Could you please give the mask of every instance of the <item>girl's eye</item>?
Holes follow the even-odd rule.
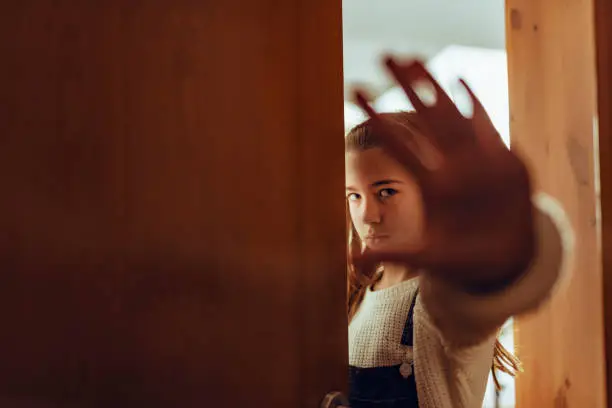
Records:
[[[382,198],[387,198],[392,196],[396,194],[397,192],[397,190],[390,188],[384,188],[386,189],[381,189],[379,192],[379,196]]]
[[[347,197],[349,201],[357,201],[360,197],[360,195],[356,193],[350,193]]]

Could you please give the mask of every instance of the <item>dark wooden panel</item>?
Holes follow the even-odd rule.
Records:
[[[341,3],[320,1],[89,1],[29,1],[7,4],[0,16],[0,105],[2,109],[0,124],[0,255],[2,275],[0,287],[0,394],[13,401],[32,399],[71,406],[163,407],[312,406],[330,388],[344,388],[346,361],[345,283],[342,115]]]

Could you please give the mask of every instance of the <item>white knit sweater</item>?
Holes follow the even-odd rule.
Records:
[[[377,367],[401,364],[414,358],[417,389],[420,408],[481,408],[493,356],[494,344],[498,329],[511,316],[534,310],[551,294],[553,287],[559,283],[559,276],[569,268],[569,255],[573,246],[572,230],[560,206],[551,197],[541,194],[534,197],[534,203],[537,209],[536,222],[538,249],[537,255],[530,268],[522,278],[510,287],[493,295],[481,296],[470,295],[426,274],[385,289],[374,291],[368,290],[349,327],[349,364],[358,367]],[[414,349],[400,343],[409,308],[418,286],[420,290],[414,313]]]

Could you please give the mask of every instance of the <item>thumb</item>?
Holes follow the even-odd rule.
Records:
[[[358,254],[353,254],[352,261],[355,266],[364,270],[369,270],[384,262],[388,262],[405,265],[413,269],[427,268],[435,265],[435,261],[424,247],[413,247],[411,248],[391,249],[379,250],[366,248],[364,251]]]

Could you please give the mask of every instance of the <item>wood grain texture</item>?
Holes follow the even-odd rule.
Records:
[[[598,142],[599,158],[598,162],[600,185],[601,245],[603,276],[605,341],[606,349],[606,367],[608,398],[608,407],[612,407],[612,399],[609,393],[612,388],[612,364],[611,360],[612,342],[612,162],[612,28],[610,24],[612,17],[612,4],[608,1],[594,0],[594,7],[596,56],[597,60],[597,76],[598,90],[597,94],[598,110]]]
[[[27,0],[4,5],[0,18],[0,191],[0,272],[0,396],[11,404],[45,404],[56,407],[162,407],[315,406],[327,391],[346,388],[345,243],[342,78],[341,2],[320,0],[256,1],[75,1]]]
[[[535,174],[538,188],[558,198],[564,206],[575,229],[577,245],[571,279],[566,287],[555,294],[551,302],[533,315],[518,319],[516,341],[519,357],[523,360],[525,371],[517,380],[517,407],[606,407],[606,382],[604,358],[604,299],[598,212],[598,181],[595,175],[597,151],[594,134],[598,92],[606,92],[596,80],[593,2],[583,0],[559,1],[549,0],[508,0],[507,5],[507,44],[508,48],[512,146],[526,156]]]

